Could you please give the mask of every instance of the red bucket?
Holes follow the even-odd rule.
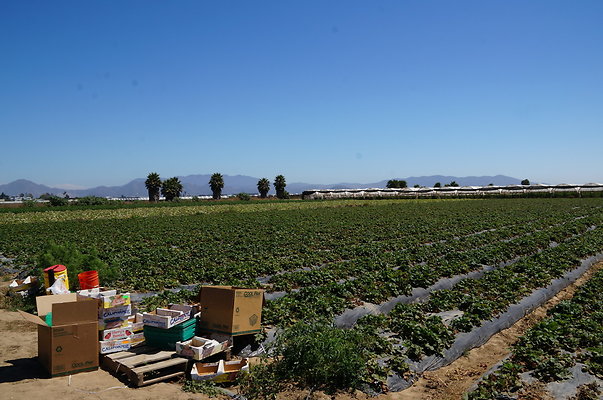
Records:
[[[96,288],[100,286],[99,282],[98,271],[87,271],[79,274],[78,273],[78,277],[80,285],[80,289],[91,289]]]

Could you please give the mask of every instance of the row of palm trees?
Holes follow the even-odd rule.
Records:
[[[179,197],[184,187],[176,176],[162,181],[158,173],[153,172],[148,174],[145,184],[148,191],[149,201],[154,202],[158,202],[160,197],[160,192],[164,196],[167,201],[171,201]],[[222,174],[218,173],[213,173],[208,183],[213,195],[213,199],[220,199],[222,194],[222,190],[224,186],[224,180]],[[286,185],[286,181],[284,175],[277,175],[273,183],[276,194],[279,199],[288,198],[289,195],[285,189]],[[261,198],[266,198],[270,189],[270,181],[266,178],[262,178],[258,180],[257,187]]]

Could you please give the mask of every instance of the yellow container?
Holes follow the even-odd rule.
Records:
[[[44,269],[44,280],[46,289],[50,288],[54,283],[57,279],[63,279],[66,287],[69,288],[69,283],[68,279],[67,268],[63,265],[55,265]]]

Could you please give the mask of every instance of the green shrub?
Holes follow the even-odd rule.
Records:
[[[89,206],[94,205],[104,205],[109,204],[109,200],[105,198],[101,197],[93,196],[86,196],[78,199],[76,204],[79,205]]]
[[[36,201],[34,200],[28,199],[30,200],[25,200],[22,202],[22,206],[25,208],[31,208],[35,207],[36,203]]]
[[[245,193],[239,193],[237,196],[239,200],[248,201],[252,200],[251,199],[251,196],[249,194]]]
[[[260,399],[271,400],[276,399],[277,394],[283,390],[285,386],[281,378],[277,373],[274,363],[270,364],[265,361],[262,363],[251,366],[248,374],[241,374],[238,378],[239,390],[247,399]]]
[[[182,388],[183,391],[191,393],[200,393],[205,395],[211,398],[216,397],[221,394],[221,392],[214,382],[208,381],[199,381],[187,380]]]
[[[93,250],[88,254],[81,253],[74,244],[59,245],[50,243],[38,257],[38,263],[39,273],[43,282],[43,269],[57,264],[61,264],[67,267],[70,290],[75,290],[79,288],[78,274],[82,272],[94,270],[98,271],[100,281],[102,285],[108,285],[116,281],[119,277],[119,271],[115,268],[110,267],[98,257],[96,250]]]
[[[292,383],[313,390],[323,390],[328,393],[333,393],[338,390],[358,389],[368,378],[369,355],[365,352],[364,337],[358,331],[341,329],[325,324],[310,324],[298,323],[280,333],[275,341],[269,347],[268,352],[274,358],[274,362],[261,364],[253,368],[249,376],[243,379],[241,389],[244,395],[250,398],[274,398],[276,392],[280,390],[283,384]]]
[[[48,198],[50,206],[54,207],[65,206],[69,204],[68,199],[56,196],[52,196]]]

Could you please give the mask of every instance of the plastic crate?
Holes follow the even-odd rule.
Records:
[[[195,336],[196,332],[196,327],[197,319],[190,319],[168,329],[164,329],[144,325],[144,335],[146,344],[155,347],[166,349],[174,350],[176,342],[189,340]]]

